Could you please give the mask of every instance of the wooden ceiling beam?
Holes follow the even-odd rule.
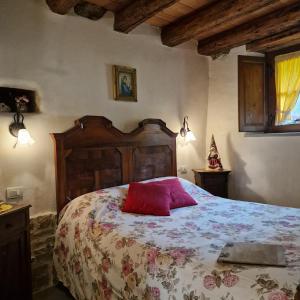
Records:
[[[166,26],[162,30],[161,38],[163,44],[169,46],[175,46],[187,41],[195,38],[200,40],[238,26],[253,19],[267,14],[299,1],[300,0],[250,0],[220,0],[215,3],[199,9],[192,13]]]
[[[132,0],[95,0],[88,0],[88,2],[92,3],[107,9],[114,12],[119,10],[127,6]]]
[[[265,38],[254,41],[246,45],[247,52],[248,51],[257,52],[261,52],[263,53],[272,51],[276,51],[285,48],[290,47],[295,45],[300,44],[300,26],[293,28]]]
[[[74,12],[78,15],[95,21],[100,19],[105,14],[107,10],[104,8],[95,4],[90,3],[85,1],[82,1],[80,2],[74,6]]]
[[[204,40],[198,42],[198,50],[199,54],[214,56],[219,54],[228,52],[232,48],[244,45],[253,41],[267,37],[290,29],[294,27],[300,26],[300,5],[298,4],[275,12],[261,18],[253,20],[252,22],[244,24],[240,26]]]
[[[46,2],[51,10],[52,11],[58,14],[62,14],[62,15],[66,14],[77,4],[82,0],[46,0]]]
[[[162,10],[174,4],[180,0],[135,0],[126,7],[116,12],[115,15],[114,30],[125,33],[129,32],[142,23],[146,21]]]

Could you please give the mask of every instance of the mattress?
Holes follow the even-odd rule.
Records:
[[[233,300],[245,299],[274,300],[286,300],[293,299],[297,286],[300,282],[300,209],[282,207],[215,197],[188,181],[180,179],[182,186],[198,203],[199,205],[172,210],[169,217],[148,216],[124,213],[120,210],[129,186],[120,186],[97,191],[78,197],[68,204],[62,212],[56,234],[54,257],[54,263],[58,278],[70,291],[75,298],[81,300],[112,299],[152,299],[156,300],[163,299],[208,300],[212,299]],[[229,242],[257,242],[283,245],[288,264],[285,268],[216,263],[222,247]]]

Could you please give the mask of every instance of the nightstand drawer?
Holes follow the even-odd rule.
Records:
[[[26,218],[25,211],[21,211],[16,213],[6,215],[0,218],[0,232],[4,232],[7,234],[11,231],[20,230],[24,229],[26,226]]]
[[[203,188],[210,193],[215,196],[224,197],[222,198],[227,198],[228,194],[227,196],[227,190],[226,186],[207,185],[206,184]]]
[[[222,185],[226,183],[227,181],[227,176],[223,176],[223,174],[218,174],[210,175],[212,174],[208,174],[204,177],[203,178],[203,184],[207,186],[212,185]]]

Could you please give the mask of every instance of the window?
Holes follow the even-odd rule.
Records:
[[[281,126],[299,124],[299,110],[300,80],[300,52],[293,52],[287,54],[275,56],[275,77],[276,99],[276,107],[275,126]]]
[[[300,45],[288,49],[266,53],[265,57],[239,56],[238,66],[239,108],[239,130],[242,132],[300,132]]]
[[[291,111],[291,114],[292,124],[300,124],[300,93],[299,93],[296,103],[294,107]]]
[[[278,125],[285,125],[300,124],[300,93],[297,99],[296,103],[292,109],[290,113],[290,119],[287,119],[283,121]]]

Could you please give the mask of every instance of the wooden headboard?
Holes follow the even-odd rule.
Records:
[[[56,165],[56,189],[57,209],[58,213],[71,200],[83,194],[104,188],[121,185],[135,181],[140,181],[157,177],[168,176],[176,176],[177,172],[176,159],[176,138],[177,134],[173,132],[166,127],[166,123],[158,119],[146,119],[140,122],[138,127],[130,133],[124,133],[113,126],[111,121],[102,116],[87,116],[75,121],[75,126],[65,132],[52,134],[55,141]]]

